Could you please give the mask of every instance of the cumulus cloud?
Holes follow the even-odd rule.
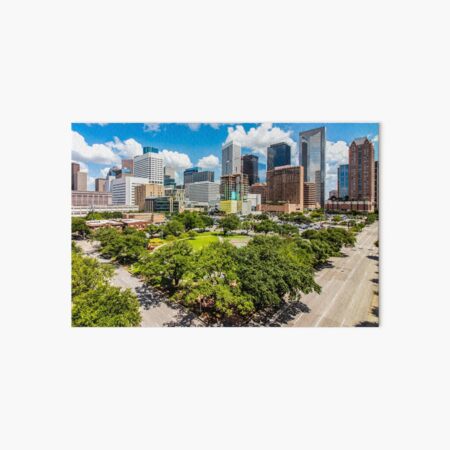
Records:
[[[201,125],[201,123],[187,123],[186,125],[193,131],[198,131]]]
[[[106,167],[102,169],[101,169],[99,173],[99,177],[102,178],[106,178],[109,170],[110,170],[110,167]]]
[[[214,129],[219,129],[221,124],[219,123],[209,123],[208,125],[212,127]]]
[[[85,123],[85,125],[90,126],[94,125],[105,126],[109,124],[110,123],[104,123],[100,122],[102,123]]]
[[[219,167],[220,166],[220,162],[218,157],[212,154],[207,156],[203,157],[198,161],[197,166],[203,169],[214,169]]]
[[[106,143],[110,148],[118,150],[120,156],[125,159],[129,158],[133,158],[135,156],[143,154],[143,148],[141,144],[132,138],[127,139],[123,141],[116,137],[114,137],[114,141]]]
[[[379,136],[377,135],[373,137],[371,141],[374,142],[378,142],[379,138]]]
[[[160,124],[158,123],[144,123],[144,132],[156,132],[160,131]]]
[[[346,142],[342,141],[332,142],[327,140],[326,145],[326,173],[325,196],[328,196],[329,191],[337,188],[337,169],[339,165],[348,164],[348,155],[349,147]]]
[[[267,147],[276,143],[285,142],[291,146],[291,154],[294,160],[297,153],[296,145],[295,141],[291,138],[292,131],[285,131],[278,127],[273,127],[271,123],[263,123],[259,126],[250,128],[247,133],[242,125],[232,126],[228,127],[228,135],[225,143],[232,141],[240,144],[243,147],[249,148],[254,152],[266,158],[267,151]]]
[[[75,131],[72,131],[72,159],[85,163],[108,164],[117,164],[121,159],[114,153],[109,145],[103,144],[98,144],[88,145],[82,135]]]
[[[95,190],[95,178],[88,176],[87,182],[87,186],[88,190]]]
[[[163,149],[160,153],[164,159],[164,165],[172,168],[175,170],[177,183],[181,181],[183,171],[193,166],[192,162],[187,154],[178,152],[173,150]]]

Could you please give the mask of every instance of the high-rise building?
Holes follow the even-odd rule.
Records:
[[[98,192],[106,192],[106,179],[102,178],[96,178],[95,181],[95,191]]]
[[[338,185],[338,198],[342,200],[348,200],[349,192],[349,181],[348,174],[349,166],[348,164],[344,164],[339,166],[337,171]]]
[[[136,205],[135,192],[135,187],[141,185],[148,184],[148,179],[141,177],[132,177],[130,176],[128,177],[117,178],[111,181],[112,203],[115,205]]]
[[[87,176],[88,176],[87,172],[83,172],[79,171],[76,175],[75,180],[75,190],[78,191],[87,191]]]
[[[239,174],[235,174],[225,175],[221,177],[220,192],[221,199],[226,201],[230,200],[243,201],[247,200],[248,188],[248,175],[237,173]]]
[[[255,194],[259,194],[261,197],[261,203],[265,203],[267,200],[267,184],[265,183],[256,183],[249,187],[249,193]]]
[[[79,171],[80,171],[80,165],[77,163],[72,162],[71,167],[71,190],[76,190],[76,176]]]
[[[274,169],[267,171],[267,202],[285,202],[300,205],[300,209],[303,209],[304,200],[303,183],[303,166],[285,166],[283,167],[275,167]]]
[[[133,159],[122,159],[122,172],[129,173],[127,174],[133,175],[134,173],[134,163]]]
[[[227,143],[222,146],[222,176],[227,175],[231,175],[241,173],[241,146],[232,141]]]
[[[148,197],[159,197],[164,196],[164,187],[159,184],[152,184],[146,183],[148,184],[144,184],[136,185],[135,190],[135,202],[138,206],[140,211],[144,211],[145,199]]]
[[[155,153],[159,153],[159,149],[155,147],[151,146],[144,146],[143,149],[143,154],[152,153],[157,154]]]
[[[300,163],[304,169],[304,182],[316,182],[316,195],[321,207],[324,207],[325,203],[325,190],[326,168],[325,162],[326,154],[326,128],[323,127],[318,128],[302,132],[299,135]]]
[[[317,208],[318,205],[316,197],[316,183],[314,182],[304,182],[304,208],[309,209],[313,209]]]
[[[163,156],[160,154],[155,152],[149,151],[149,152],[134,157],[134,176],[140,178],[147,178],[147,183],[164,185]]]
[[[175,179],[176,173],[174,168],[168,166],[164,166],[164,186],[175,186],[176,182]]]
[[[241,161],[242,168],[242,172],[248,176],[248,180],[249,186],[259,182],[258,171],[258,156],[250,154],[242,156]]]
[[[366,200],[371,202],[375,202],[375,175],[374,152],[374,147],[367,137],[363,137],[354,140],[351,144],[349,150],[349,197],[351,201],[360,200]]]
[[[186,186],[186,197],[190,202],[211,203],[209,204],[216,203],[220,200],[220,185],[217,183],[206,181],[201,181],[203,182],[191,183]]]
[[[277,167],[279,167],[291,165],[291,146],[284,142],[273,144],[267,148],[267,171],[272,170]]]
[[[379,203],[379,162],[377,161],[375,161],[375,205],[376,209],[378,209]]]
[[[214,182],[214,171],[203,171],[198,167],[193,167],[184,171],[184,185],[186,186],[187,184],[205,181]]]

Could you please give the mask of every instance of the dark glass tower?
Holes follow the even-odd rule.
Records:
[[[248,176],[248,182],[249,186],[259,182],[258,171],[258,156],[250,154],[242,156],[242,172]]]
[[[321,207],[323,208],[325,204],[325,188],[326,170],[325,161],[326,131],[325,127],[318,128],[302,132],[299,135],[300,163],[304,168],[304,182],[311,182],[316,184],[316,198]]]
[[[282,143],[273,144],[267,148],[267,170],[271,170],[277,167],[285,166],[287,165],[291,165],[291,147],[286,143],[282,142]]]

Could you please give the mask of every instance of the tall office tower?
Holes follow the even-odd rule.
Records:
[[[124,172],[133,175],[134,171],[134,163],[133,159],[122,159],[122,172]]]
[[[259,182],[258,171],[258,156],[250,154],[242,156],[241,161],[242,159],[242,173],[248,175],[249,186]]]
[[[75,180],[75,190],[78,191],[87,191],[87,176],[88,176],[87,172],[83,172],[79,171],[76,175]]]
[[[304,199],[303,187],[304,183],[303,179],[304,175],[302,166],[286,166],[282,167],[275,167],[274,169],[267,171],[267,201],[272,202],[285,202],[300,205],[300,209],[303,209]]]
[[[72,162],[71,167],[71,190],[76,190],[76,178],[77,174],[80,170],[80,165],[77,163]]]
[[[379,201],[379,162],[377,161],[375,161],[375,205],[376,209],[378,209]]]
[[[159,149],[155,147],[151,146],[144,146],[143,149],[143,154],[152,153],[159,153]]]
[[[163,185],[164,181],[163,166],[163,156],[157,152],[149,152],[134,157],[134,176],[140,178],[147,178],[147,183],[158,184]]]
[[[222,176],[221,179],[220,190],[221,200],[232,200],[243,201],[247,200],[248,188],[248,175],[237,173],[239,174],[231,174]]]
[[[280,142],[282,143],[273,144],[267,148],[267,171],[272,170],[276,167],[286,166],[291,165],[291,146],[284,142]]]
[[[198,167],[194,167],[184,171],[184,185],[205,181],[214,182],[214,171],[203,171]]]
[[[176,182],[175,179],[176,173],[174,168],[168,166],[164,166],[164,186],[175,186]]]
[[[241,147],[239,144],[232,142],[227,143],[222,146],[222,176],[236,174],[241,173]]]
[[[106,179],[100,178],[96,178],[95,181],[95,191],[98,192],[106,192]]]
[[[249,187],[249,193],[254,194],[259,194],[261,197],[261,203],[266,203],[267,199],[267,184],[265,183],[256,183]]]
[[[317,128],[299,133],[300,164],[304,167],[304,182],[316,182],[316,172],[320,173],[319,174],[317,179],[316,194],[322,209],[325,205],[325,190],[326,168],[325,162],[326,154],[326,128],[324,127]]]
[[[112,198],[112,204],[125,205],[136,205],[135,191],[137,186],[144,184],[148,184],[148,178],[133,177],[125,177],[119,178],[112,180],[111,186]]]
[[[313,209],[317,208],[316,191],[316,183],[314,182],[304,182],[304,208],[309,209]]]
[[[349,194],[350,200],[365,200],[375,202],[375,175],[374,152],[374,147],[367,137],[363,137],[354,140],[351,144],[349,150]]]
[[[338,198],[342,200],[346,200],[348,199],[349,191],[349,179],[348,177],[349,165],[347,164],[343,165],[338,166],[337,174],[338,182]]]

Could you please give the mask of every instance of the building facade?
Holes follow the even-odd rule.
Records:
[[[375,211],[375,204],[373,201],[365,200],[359,201],[327,201],[325,206],[327,211],[337,211],[342,212],[351,211],[364,212],[366,213]]]
[[[265,183],[256,183],[249,187],[249,193],[256,194],[260,194],[261,198],[261,202],[264,203],[267,201],[267,184]]]
[[[267,148],[267,171],[272,170],[277,167],[279,167],[291,165],[291,146],[284,142],[280,142],[282,143],[273,144]]]
[[[248,179],[247,175],[238,173],[238,174],[229,175],[225,175],[221,177],[220,191],[220,199],[226,201],[230,200],[239,201],[244,201],[247,199],[248,189]]]
[[[139,210],[142,211],[144,210],[145,202],[146,197],[159,197],[164,196],[164,187],[159,184],[152,184],[148,183],[146,184],[140,184],[135,187],[135,204],[138,205]]]
[[[379,162],[377,161],[376,160],[374,164],[375,168],[375,208],[378,209],[379,205]]]
[[[186,186],[187,184],[201,182],[206,181],[210,182],[214,182],[214,171],[202,171],[199,167],[194,167],[184,171],[184,185]]]
[[[77,163],[72,162],[71,165],[71,191],[76,190],[76,178],[77,174],[80,170],[80,165]]]
[[[300,205],[300,208],[303,209],[304,199],[304,194],[303,189],[304,181],[303,166],[285,166],[283,167],[275,167],[274,169],[267,171],[267,202],[285,202]]]
[[[316,183],[316,197],[321,207],[324,207],[325,202],[326,156],[326,131],[325,127],[321,127],[299,133],[300,164],[304,169],[304,181],[309,183],[313,182]]]
[[[81,171],[76,174],[76,191],[87,191],[87,180],[88,176],[87,172],[81,172]]]
[[[316,183],[308,182],[304,182],[304,208],[307,209],[316,209],[318,205],[316,195]]]
[[[124,171],[129,174],[132,175],[134,174],[134,160],[132,159],[122,159],[122,172]]]
[[[145,200],[144,212],[156,213],[160,213],[164,214],[169,213],[171,214],[176,213],[180,213],[184,211],[184,209],[182,205],[172,197],[166,196],[161,197],[147,198]]]
[[[342,200],[348,200],[349,192],[349,166],[350,165],[346,164],[344,165],[340,165],[338,168],[337,174],[338,182],[338,197]]]
[[[375,202],[375,175],[374,152],[374,147],[367,137],[363,137],[354,140],[351,144],[349,150],[349,168],[348,172],[349,176],[349,197],[350,201],[357,201],[366,200],[371,202]]]
[[[136,186],[148,184],[148,179],[139,177],[133,177],[125,177],[114,179],[111,183],[112,203],[115,205],[137,205],[135,196]]]
[[[110,193],[103,192],[85,191],[72,191],[72,207],[87,207],[94,208],[98,206],[109,206],[112,202],[112,197]]]
[[[332,200],[336,200],[338,197],[338,190],[332,190],[328,192],[330,193],[329,194],[328,198]]]
[[[249,186],[259,182],[258,169],[258,162],[259,158],[255,155],[250,154],[244,155],[241,159],[242,173],[248,175],[248,180]]]
[[[147,183],[164,185],[163,157],[161,154],[152,152],[151,151],[134,157],[134,176],[138,178],[146,178]]]
[[[208,181],[201,181],[203,182],[191,183],[186,186],[186,198],[191,202],[207,203],[212,204],[217,203],[220,199],[220,184]]]
[[[106,192],[106,179],[100,178],[96,178],[95,181],[95,191],[98,192]]]
[[[241,173],[241,147],[239,144],[232,142],[227,143],[222,146],[222,176],[226,175],[230,175],[237,174]]]

